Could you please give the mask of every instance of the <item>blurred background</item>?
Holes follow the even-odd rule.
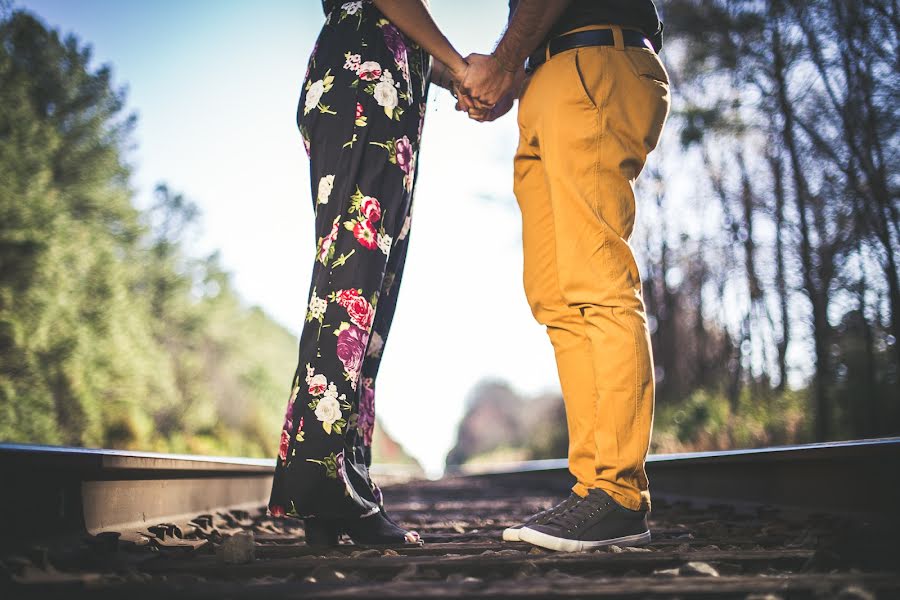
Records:
[[[0,0],[0,441],[274,458],[305,310],[315,241],[307,161],[294,119],[308,56],[324,18],[316,0],[222,1]],[[632,242],[641,266],[655,352],[657,407],[652,452],[678,452],[900,434],[900,180],[896,167],[900,145],[900,11],[895,0],[668,0],[657,3],[667,27],[663,59],[671,75],[673,108],[668,128],[639,181],[638,226]],[[564,413],[550,344],[528,309],[521,286],[520,220],[511,188],[517,129],[513,113],[492,124],[477,124],[456,113],[448,93],[433,88],[426,119],[410,251],[399,306],[379,379],[376,462],[411,465],[432,477],[450,466],[566,456]],[[433,0],[433,14],[461,53],[491,50],[506,21],[506,1]]]

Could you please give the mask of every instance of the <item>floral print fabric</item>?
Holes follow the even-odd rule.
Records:
[[[326,21],[310,58],[298,108],[297,121],[309,158],[316,233],[315,263],[300,344],[298,366],[293,379],[283,423],[269,509],[271,516],[349,517],[370,515],[381,507],[381,493],[368,474],[375,417],[376,378],[395,307],[407,249],[418,151],[424,117],[431,58],[396,29],[369,1],[341,2],[325,0]]]

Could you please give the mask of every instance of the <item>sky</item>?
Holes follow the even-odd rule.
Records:
[[[318,0],[156,0],[149,2],[110,0],[17,0],[12,6],[31,10],[51,26],[93,45],[94,66],[112,64],[115,84],[128,86],[128,107],[139,115],[131,161],[138,205],[147,206],[158,181],[196,202],[203,212],[203,228],[193,250],[198,256],[218,249],[240,295],[298,334],[305,315],[314,244],[308,163],[294,119],[308,57],[324,19]],[[468,392],[483,378],[506,379],[518,392],[529,395],[559,390],[552,350],[542,327],[533,320],[522,291],[520,218],[512,191],[512,158],[518,133],[513,113],[492,124],[477,124],[454,110],[452,98],[443,90],[433,88],[428,105],[408,258],[396,315],[379,376],[376,411],[385,429],[435,477],[441,473],[446,452],[453,446]],[[433,15],[461,54],[491,50],[506,21],[506,1],[432,0]],[[284,374],[289,381],[295,365],[287,365]]]

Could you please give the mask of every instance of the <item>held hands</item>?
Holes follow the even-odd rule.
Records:
[[[507,113],[511,109],[524,75],[522,68],[513,72],[506,70],[493,55],[471,54],[465,59],[468,66],[458,81],[457,110],[467,112],[468,116],[474,120],[482,122],[492,121]]]

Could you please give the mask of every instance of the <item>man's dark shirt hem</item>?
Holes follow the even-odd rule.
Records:
[[[663,42],[663,27],[653,0],[572,0],[554,24],[547,36],[538,47],[546,45],[550,39],[577,28],[593,25],[609,24],[639,30],[646,35],[657,52],[661,50]],[[509,0],[511,16],[519,0]]]

